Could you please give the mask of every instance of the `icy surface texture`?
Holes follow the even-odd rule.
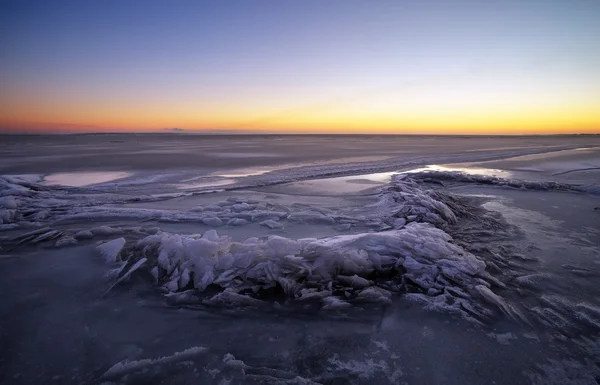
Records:
[[[375,230],[384,230],[386,226],[400,229],[405,222],[424,221],[438,226],[444,223],[452,223],[456,220],[455,215],[439,192],[423,188],[423,182],[431,182],[437,185],[448,183],[472,183],[534,190],[549,191],[553,190],[582,192],[590,194],[600,193],[600,185],[577,185],[545,181],[530,181],[446,171],[428,171],[423,172],[396,175],[382,196],[379,207],[374,207],[374,215],[369,215],[365,218],[344,218],[344,213],[325,212],[312,207],[292,207],[263,202],[232,198],[218,204],[187,210],[172,210],[131,207],[133,203],[154,202],[208,192],[182,192],[148,195],[135,195],[136,184],[123,186],[118,192],[111,184],[80,188],[43,185],[40,176],[25,175],[19,176],[0,176],[0,231],[21,228],[39,227],[55,223],[94,220],[150,220],[166,222],[187,222],[202,223],[210,227],[229,226],[243,226],[253,222],[260,223],[271,229],[281,229],[282,221],[294,223],[308,223],[344,227],[360,221]],[[317,175],[332,176],[351,172],[356,166],[329,165],[315,167],[283,170],[278,173],[247,177],[226,189],[239,189],[243,187],[267,186],[284,182],[313,178]],[[402,220],[381,222],[389,216],[389,210],[395,210],[392,216]],[[340,219],[347,219],[346,223],[340,223]]]
[[[146,265],[161,285],[170,293],[182,293],[181,299],[189,300],[190,290],[206,305],[257,306],[278,298],[287,304],[310,304],[329,310],[348,309],[352,304],[369,303],[386,304],[391,302],[392,293],[409,293],[427,298],[444,310],[453,311],[485,317],[486,312],[474,305],[469,305],[469,298],[490,295],[495,280],[486,272],[486,265],[481,259],[452,243],[451,237],[443,231],[425,223],[412,223],[399,230],[338,236],[319,239],[305,239],[295,240],[277,236],[270,236],[263,239],[250,238],[243,242],[234,242],[228,237],[219,235],[213,230],[197,235],[187,236],[162,232],[142,239],[126,249],[133,260],[142,258],[148,261]],[[107,243],[121,245],[119,239]]]
[[[551,181],[536,181],[512,179],[486,175],[469,174],[464,172],[442,171],[422,171],[424,172],[413,173],[409,176],[414,179],[428,182],[441,183],[445,182],[454,183],[472,183],[517,188],[527,190],[552,191],[573,191],[594,194],[600,193],[600,185],[597,184],[585,185],[562,183]]]

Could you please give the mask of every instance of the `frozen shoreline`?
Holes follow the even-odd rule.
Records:
[[[506,166],[515,159],[489,160],[540,153],[541,148],[498,149],[488,153],[425,154],[358,163],[313,165],[245,176],[213,193],[200,190],[171,193],[181,180],[202,181],[203,176],[178,169],[159,174],[142,172],[121,180],[82,187],[46,186],[38,175],[0,177],[2,290],[10,294],[0,310],[3,318],[1,341],[12,350],[0,357],[0,377],[18,383],[36,383],[38,373],[59,383],[96,382],[100,377],[123,383],[140,379],[248,383],[328,383],[345,380],[354,383],[436,382],[443,371],[458,384],[480,381],[482,370],[489,382],[509,378],[512,383],[584,383],[600,374],[596,361],[600,332],[600,294],[592,283],[600,276],[598,214],[593,209],[598,201],[595,174],[561,181],[547,161],[554,157],[562,161],[577,144],[565,144],[528,162],[535,172]],[[37,352],[24,336],[41,325],[64,325],[46,327],[48,350],[56,343],[65,343],[60,331],[68,324],[72,342],[70,358],[51,360],[43,348]],[[370,173],[462,162],[478,167],[499,169],[494,177],[440,169],[398,175]],[[590,150],[569,160],[582,163],[597,162],[597,152]],[[351,320],[362,326],[361,345],[353,345],[356,329],[344,325]],[[440,354],[455,366],[441,369],[430,358]],[[463,367],[451,357],[457,351],[444,345],[458,346],[463,360],[474,367]],[[81,361],[81,344],[91,347],[91,362]],[[45,369],[28,373],[31,359]],[[494,358],[478,364],[480,354]],[[308,353],[313,364],[301,364]],[[166,332],[171,338],[157,342]],[[306,330],[306,319],[314,326]]]

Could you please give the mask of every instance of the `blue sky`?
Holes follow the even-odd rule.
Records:
[[[0,101],[0,123],[26,127],[65,124],[147,129],[176,125],[192,129],[215,128],[237,129],[265,121],[265,129],[296,130],[340,130],[349,123],[352,131],[374,127],[387,131],[444,126],[455,129],[469,119],[467,111],[484,110],[496,121],[508,113],[517,116],[506,125],[528,125],[542,129],[546,123],[532,124],[533,114],[564,108],[561,117],[577,115],[572,124],[590,126],[598,122],[592,106],[598,106],[600,87],[600,1],[263,1],[1,1],[0,6]],[[485,116],[477,115],[471,119],[486,128]],[[439,121],[429,121],[428,114],[440,113]]]

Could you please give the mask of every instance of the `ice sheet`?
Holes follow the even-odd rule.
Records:
[[[466,170],[425,170],[399,176],[397,172],[445,162],[476,161],[541,151],[549,142],[543,138],[519,139],[531,145],[514,146],[509,139],[497,139],[491,150],[466,151],[469,140],[477,147],[488,139],[441,140],[433,138],[372,140],[319,142],[313,137],[279,141],[282,147],[259,141],[220,142],[222,152],[289,152],[286,143],[302,146],[305,154],[327,148],[328,153],[311,165],[278,169],[279,158],[271,158],[273,170],[264,174],[236,177],[228,191],[203,195],[175,190],[179,183],[200,182],[213,172],[244,167],[220,157],[193,163],[207,168],[182,169],[177,165],[215,144],[194,143],[179,153],[157,145],[155,165],[137,165],[166,171],[143,170],[123,180],[85,187],[46,186],[35,176],[0,176],[0,284],[5,297],[0,308],[4,365],[0,377],[11,383],[39,383],[41,378],[63,383],[96,383],[101,373],[112,373],[111,381],[126,383],[208,383],[226,381],[245,383],[439,383],[455,378],[457,383],[593,383],[599,374],[600,294],[595,283],[600,276],[597,200],[598,185],[570,180],[540,180],[518,170],[506,175],[477,175]],[[10,157],[0,167],[12,164],[16,172],[45,174],[38,164],[59,168],[59,157],[41,155],[29,164]],[[338,156],[362,151],[386,158],[343,163]],[[334,190],[337,183],[360,186],[358,190],[317,197],[317,188]],[[589,162],[593,149],[566,153],[573,162]],[[104,143],[102,149],[132,151],[128,143]],[[247,157],[248,167],[267,167],[260,158]],[[530,164],[531,173],[547,173],[545,164]],[[207,347],[201,354],[179,355],[196,346]],[[580,145],[560,137],[557,148]],[[111,156],[108,162],[135,162],[132,158]],[[301,191],[294,182],[309,181],[314,186]],[[107,251],[109,263],[98,257],[98,247]],[[57,357],[56,346],[64,347]],[[42,339],[31,330],[43,332]]]

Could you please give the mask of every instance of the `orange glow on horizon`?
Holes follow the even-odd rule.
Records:
[[[188,131],[227,131],[276,133],[372,133],[395,134],[523,134],[600,133],[600,110],[590,105],[577,107],[548,109],[542,107],[525,109],[505,108],[483,108],[473,111],[445,109],[401,109],[362,110],[334,109],[306,112],[301,109],[272,114],[269,110],[257,111],[241,109],[235,114],[233,109],[214,110],[204,112],[178,108],[147,111],[141,110],[133,111],[78,109],[76,113],[40,111],[22,111],[18,114],[0,111],[0,130],[11,132],[121,132],[163,132],[167,129],[178,128]],[[19,116],[29,116],[27,120]]]
[[[100,93],[77,98],[73,95],[57,95],[52,90],[0,95],[0,130],[12,132],[59,132],[148,131],[161,132],[174,127],[190,131],[198,130],[279,133],[373,133],[396,134],[523,134],[600,133],[600,96],[593,87],[583,88],[564,87],[556,90],[542,84],[525,88],[520,82],[494,86],[455,78],[452,83],[439,82],[401,89],[386,89],[367,92],[339,92],[337,97],[332,91],[323,96],[319,89],[257,89],[220,96],[186,94],[161,96],[159,92],[150,92],[142,98],[135,98],[133,94],[114,97]]]

